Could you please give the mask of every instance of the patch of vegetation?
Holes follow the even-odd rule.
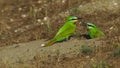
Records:
[[[87,55],[91,54],[95,52],[95,49],[94,48],[87,45],[82,45],[81,48],[81,52],[86,55]]]
[[[111,64],[101,58],[96,60],[92,59],[90,62],[91,68],[111,68],[113,66]]]
[[[120,45],[118,45],[118,47],[114,50],[113,51],[111,54],[111,56],[116,57],[116,56],[120,56]]]

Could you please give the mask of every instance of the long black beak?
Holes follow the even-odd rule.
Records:
[[[79,20],[84,19],[82,18],[76,18]]]

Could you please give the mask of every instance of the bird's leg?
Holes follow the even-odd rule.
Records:
[[[67,36],[65,39],[66,41],[71,40],[69,39],[73,36]]]

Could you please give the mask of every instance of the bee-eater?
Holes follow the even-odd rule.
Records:
[[[78,19],[82,19],[74,16],[69,16],[66,20],[65,24],[60,28],[52,40],[51,39],[48,43],[40,45],[43,46],[50,46],[57,42],[62,41],[69,38],[74,32],[76,28],[76,23],[80,20]]]
[[[87,25],[88,30],[88,34],[91,39],[93,38],[100,37],[106,35],[98,28],[96,28],[98,27],[91,23],[86,23]]]

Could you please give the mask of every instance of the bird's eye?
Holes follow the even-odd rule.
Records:
[[[72,19],[70,20],[78,20],[74,18]]]
[[[87,26],[94,27],[93,25],[89,25]]]
[[[74,18],[72,18],[67,21],[69,21],[78,20]]]

